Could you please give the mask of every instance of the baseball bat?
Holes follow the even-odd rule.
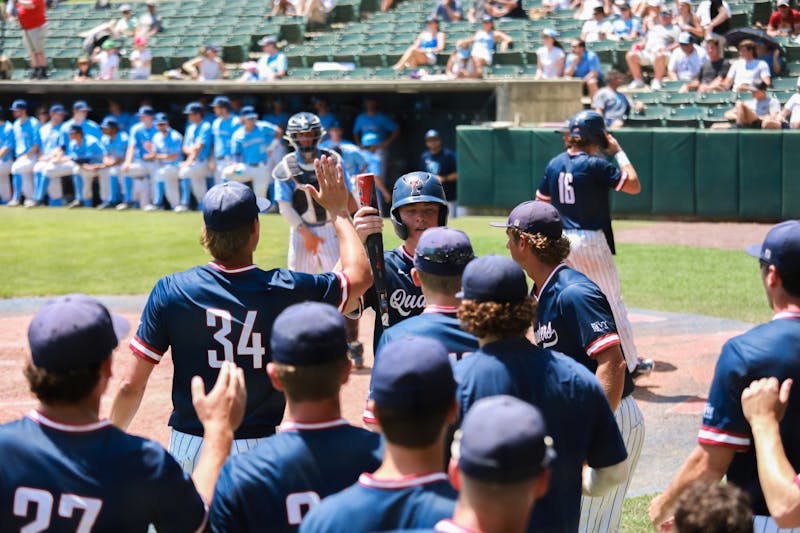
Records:
[[[373,274],[374,286],[378,301],[380,317],[383,327],[389,328],[388,295],[386,283],[384,259],[384,252],[382,234],[378,233],[367,236],[366,247]],[[377,196],[374,192],[374,175],[370,173],[360,174],[355,177],[360,202],[361,206],[370,206],[378,209],[377,202]]]

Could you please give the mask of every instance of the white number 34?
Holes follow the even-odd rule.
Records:
[[[228,337],[232,330],[232,316],[229,311],[220,309],[207,309],[206,318],[206,326],[213,328],[219,328],[214,332],[213,337],[222,347],[222,359],[218,350],[208,349],[208,363],[213,368],[221,368],[225,361],[234,362],[234,356],[253,356],[253,368],[257,370],[264,367],[263,358],[267,351],[262,345],[261,333],[253,332],[254,327],[258,312],[253,310],[247,311],[246,317],[242,326],[242,330],[234,354],[234,345]]]
[[[26,518],[29,514],[29,508],[33,505],[35,509],[33,521],[20,528],[20,533],[39,533],[49,529],[52,518],[54,502],[54,495],[48,491],[27,487],[19,487],[15,492],[13,507],[14,516]],[[75,533],[90,533],[97,519],[103,504],[102,500],[73,494],[60,494],[57,513],[59,517],[72,518],[76,510],[82,512],[82,515]]]

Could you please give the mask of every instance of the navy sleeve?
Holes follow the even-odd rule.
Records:
[[[167,277],[160,279],[153,288],[141,316],[140,323],[136,334],[131,341],[130,347],[136,355],[152,363],[158,363],[170,345],[170,341],[167,328],[168,323],[166,310],[169,298],[169,282]]]
[[[452,173],[457,169],[455,156],[452,151],[447,150],[444,153],[442,164],[441,175],[445,176]]]
[[[572,284],[562,291],[559,297],[559,311],[567,323],[572,325],[576,339],[589,357],[593,357],[609,347],[620,344],[620,340],[608,301],[598,288],[580,284]]]
[[[201,530],[207,519],[207,511],[206,506],[188,474],[184,473],[172,456],[159,446],[161,455],[161,465],[153,481],[153,488],[150,493],[157,508],[153,524],[159,532],[184,532]]]
[[[603,186],[619,190],[624,182],[622,172],[614,165],[601,157],[595,157],[593,163],[594,168],[592,173],[590,175],[596,176],[599,183]]]
[[[616,421],[605,394],[595,376],[591,375],[593,382],[587,390],[587,395],[585,399],[585,405],[594,405],[594,415],[591,419],[593,423],[591,441],[587,458],[588,465],[593,468],[603,468],[615,465],[627,459],[627,451]]]
[[[551,181],[549,178],[552,172],[552,167],[549,163],[545,170],[545,171],[535,195],[535,199],[543,201],[550,202],[552,198],[551,187]]]
[[[231,531],[245,531],[245,524],[240,520],[244,515],[240,507],[241,499],[236,485],[233,480],[231,473],[232,465],[230,460],[228,460],[222,470],[217,481],[209,514],[209,518],[211,529],[214,533],[223,533]]]
[[[319,301],[332,305],[342,312],[349,296],[349,281],[346,275],[342,272],[329,272],[322,274],[316,275],[297,273],[292,273],[295,279],[295,284],[296,288],[299,292],[304,293],[308,300]]]

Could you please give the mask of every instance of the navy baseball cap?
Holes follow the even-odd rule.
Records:
[[[372,374],[372,398],[376,405],[407,413],[416,413],[425,412],[432,407],[445,405],[455,401],[456,384],[446,348],[438,341],[431,338],[415,337],[405,337],[386,343],[378,352]]]
[[[139,109],[137,114],[140,116],[145,115],[152,116],[156,115],[154,110],[151,106],[147,105],[142,105]]]
[[[204,223],[207,228],[213,231],[227,231],[235,229],[250,223],[261,212],[267,209],[271,203],[265,198],[257,198],[252,190],[244,184],[237,182],[226,182],[216,185],[208,190],[202,201]]]
[[[328,130],[335,128],[341,128],[341,125],[338,119],[334,118],[329,125]]]
[[[78,100],[73,104],[72,109],[74,111],[90,111],[91,107],[87,104],[87,102],[83,100]]]
[[[481,302],[516,303],[523,302],[528,295],[528,290],[525,273],[520,266],[508,257],[496,255],[488,255],[474,260],[467,265],[462,276],[462,289],[455,297]]]
[[[748,254],[776,267],[782,277],[800,278],[800,220],[788,220],[773,227],[767,234],[762,244],[755,244],[750,246],[745,250]]]
[[[471,243],[465,232],[459,230],[445,227],[432,227],[424,231],[420,238],[416,247],[413,262],[415,268],[426,273],[443,276],[453,276],[462,274],[466,266],[475,256]]]
[[[243,106],[240,113],[243,118],[248,119],[258,119],[258,114],[253,106]]]
[[[563,224],[560,215],[555,207],[546,202],[538,201],[527,201],[520,204],[512,210],[505,223],[497,222],[490,223],[491,226],[508,228],[512,227],[526,233],[533,234],[540,233],[549,238],[560,238],[563,232]]]
[[[498,395],[484,398],[476,402],[468,411],[453,443],[453,456],[458,458],[459,469],[470,478],[491,483],[515,483],[534,478],[549,466],[556,457],[552,439],[547,433],[545,422],[539,410],[529,403],[508,395]]]
[[[203,113],[204,111],[203,105],[198,102],[191,102],[185,105],[183,110],[183,114],[198,113]]]
[[[28,106],[27,102],[22,99],[18,99],[13,101],[11,106],[10,109],[13,110],[27,110]]]
[[[211,107],[223,106],[231,109],[231,103],[228,97],[224,96],[216,96],[211,103]]]
[[[318,302],[306,302],[290,306],[280,313],[274,323],[271,336],[271,353],[273,362],[297,366],[319,365],[339,360],[344,360],[347,356],[348,344],[344,320],[340,312],[331,305]]]
[[[425,134],[425,139],[434,138],[440,138],[440,135],[438,131],[434,129],[429,129]]]
[[[61,113],[65,113],[65,108],[60,104],[54,104],[50,106],[49,110],[49,114]]]
[[[101,124],[101,129],[114,128],[119,129],[119,122],[115,117],[111,116],[106,116],[103,120]]]
[[[72,123],[69,128],[69,133],[83,133],[83,129],[82,125]]]
[[[169,120],[167,114],[162,112],[160,112],[155,114],[154,121],[155,124],[165,124],[169,122]]]
[[[33,363],[37,367],[52,371],[66,371],[98,364],[108,358],[113,350],[129,331],[129,322],[122,316],[110,313],[98,300],[83,294],[72,294],[55,298],[46,302],[33,319],[28,329],[28,337]]]

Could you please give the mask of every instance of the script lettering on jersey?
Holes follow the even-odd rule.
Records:
[[[558,335],[556,330],[552,326],[551,321],[546,324],[540,324],[538,328],[534,332],[535,343],[543,348],[548,348],[554,346],[558,343]]]
[[[321,501],[320,495],[313,491],[305,491],[307,492],[292,493],[287,496],[286,501],[286,506],[287,518],[290,525],[300,525],[305,515],[316,505]]]
[[[423,309],[425,306],[425,300],[424,295],[420,294],[421,295],[408,294],[404,289],[400,288],[392,292],[389,301],[389,305],[399,313],[402,317],[408,317],[414,309]]]
[[[50,491],[28,487],[18,487],[15,492],[13,506],[13,515],[24,518],[29,516],[29,507],[34,506],[34,513],[33,520],[20,529],[20,533],[36,533],[47,531],[51,524],[55,497]],[[60,494],[57,513],[59,517],[71,519],[76,511],[82,512],[80,520],[76,529],[76,533],[90,533],[93,529],[103,505],[102,500],[73,494]]]

